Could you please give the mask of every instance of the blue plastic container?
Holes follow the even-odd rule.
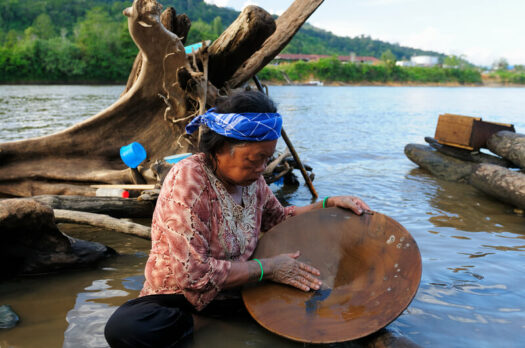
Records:
[[[126,165],[131,168],[135,168],[146,159],[147,154],[145,149],[139,142],[134,142],[128,145],[127,145],[120,148],[120,154],[121,158]]]
[[[192,155],[192,153],[183,153],[181,154],[173,155],[165,157],[164,158],[165,161],[171,164],[174,164],[185,158],[186,158]]]
[[[190,54],[194,51],[198,51],[198,49],[202,47],[202,42],[198,43],[197,43],[187,46],[185,46],[185,52],[186,54]]]

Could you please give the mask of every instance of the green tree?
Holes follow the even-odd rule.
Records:
[[[198,21],[192,23],[190,30],[188,34],[188,38],[186,42],[189,44],[200,42],[207,40],[214,40],[219,36],[213,30],[211,25],[199,19]]]
[[[108,14],[102,8],[98,7],[88,11],[84,20],[78,23],[75,29],[76,37],[75,43],[77,44],[82,54],[84,62],[86,65],[86,78],[90,80],[107,81],[117,81],[123,78],[125,73],[129,72],[129,67],[123,66],[119,56],[121,47],[120,36],[120,23],[113,21]],[[121,69],[124,69],[124,75]]]
[[[508,69],[508,62],[505,58],[501,58],[499,59],[493,63],[493,67],[497,70],[500,71],[504,71]]]
[[[389,48],[381,54],[380,60],[384,62],[385,65],[390,67],[395,66],[396,61],[396,57]]]
[[[52,21],[48,14],[44,13],[38,16],[33,22],[32,27],[34,28],[34,32],[39,38],[44,39],[48,39],[56,36],[56,32]]]
[[[211,24],[211,29],[212,33],[218,37],[223,31],[224,30],[221,17],[217,16],[218,17],[215,17]]]

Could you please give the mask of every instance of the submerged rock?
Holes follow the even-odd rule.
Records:
[[[12,309],[9,305],[0,305],[0,329],[9,329],[14,327],[18,324],[19,320],[18,316]]]
[[[20,274],[26,274],[43,273],[86,265],[115,254],[114,250],[99,243],[77,240],[62,233],[55,224],[53,209],[36,201],[28,199],[7,199],[0,201],[0,279]]]

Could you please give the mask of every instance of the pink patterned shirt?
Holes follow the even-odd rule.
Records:
[[[205,163],[205,156],[201,153],[183,160],[173,166],[166,178],[162,187],[153,216],[151,232],[152,247],[145,269],[145,282],[140,295],[165,294],[182,293],[191,304],[198,310],[202,309],[217,296],[229,274],[232,261],[247,261],[251,256],[256,246],[261,231],[266,231],[295,213],[295,206],[283,208],[261,176],[257,181],[243,188],[242,197],[242,206],[235,203],[223,185],[215,176]]]

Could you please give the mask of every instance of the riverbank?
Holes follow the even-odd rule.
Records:
[[[333,87],[339,87],[354,86],[358,87],[363,86],[382,87],[477,87],[500,88],[525,88],[525,84],[518,84],[500,83],[488,80],[481,83],[463,84],[456,82],[429,83],[413,82],[378,82],[368,81],[352,82],[330,81],[322,81],[322,86]],[[303,86],[308,85],[308,81],[301,81],[292,83],[288,83],[280,81],[270,80],[271,81],[263,80],[261,82],[269,86]]]

